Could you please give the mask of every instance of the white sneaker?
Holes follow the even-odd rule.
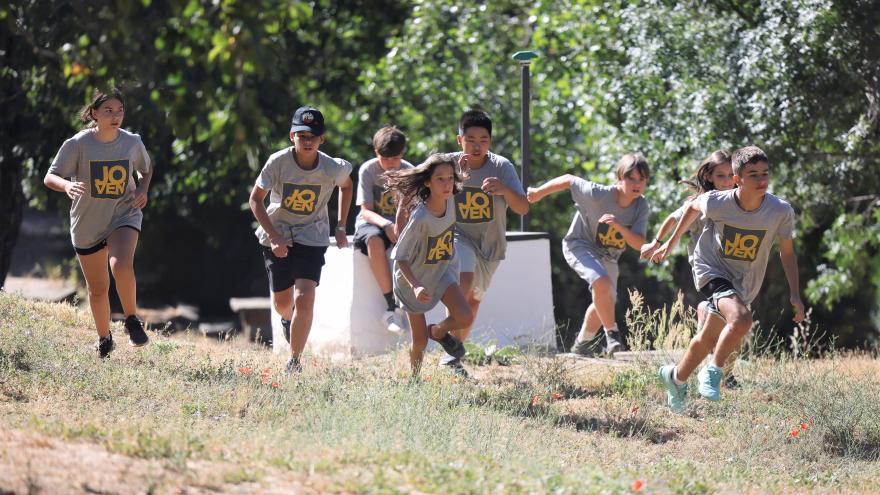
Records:
[[[382,316],[381,320],[386,327],[388,331],[397,334],[401,334],[403,330],[402,326],[399,324],[398,319],[394,311],[385,311]]]

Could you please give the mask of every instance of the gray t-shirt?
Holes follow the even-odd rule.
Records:
[[[352,165],[343,159],[331,157],[322,152],[318,151],[318,164],[314,169],[305,170],[296,163],[293,146],[270,155],[256,182],[257,187],[270,191],[270,202],[267,211],[273,226],[286,240],[309,246],[329,246],[329,223],[327,204],[335,187],[343,185],[352,171]],[[261,245],[270,246],[268,235],[260,225],[255,232]]]
[[[356,205],[360,206],[366,203],[371,203],[375,212],[391,221],[395,220],[397,204],[395,194],[385,190],[385,178],[381,175],[385,172],[376,157],[362,164],[358,173],[359,179],[356,198]],[[402,159],[400,170],[413,168],[412,164]],[[355,227],[358,228],[367,222],[358,214]]]
[[[604,214],[613,214],[618,222],[637,234],[645,236],[650,207],[644,197],[637,198],[630,206],[623,208],[618,205],[615,195],[615,187],[598,184],[576,177],[571,186],[571,195],[577,210],[563,242],[577,242],[582,243],[601,257],[609,261],[616,262],[626,247],[626,243],[621,234],[611,226],[598,221]]]
[[[501,260],[505,258],[506,246],[507,202],[503,195],[490,195],[482,191],[481,187],[485,178],[496,177],[506,186],[518,194],[524,195],[523,186],[512,163],[507,158],[489,152],[487,160],[479,169],[471,169],[469,177],[465,180],[462,192],[455,195],[456,209],[456,241],[469,243],[477,254],[488,261]],[[462,153],[456,153],[457,160]]]
[[[415,313],[425,313],[434,307],[450,284],[458,281],[458,265],[454,258],[454,230],[455,222],[454,201],[451,196],[447,204],[446,211],[442,217],[437,217],[430,213],[423,202],[412,213],[391,254],[394,264],[394,292],[406,310]],[[430,302],[417,301],[413,290],[404,277],[399,267],[400,260],[408,263],[413,273],[432,296]]]
[[[113,142],[103,143],[94,138],[94,129],[85,129],[64,142],[47,172],[52,174],[86,184],[86,193],[73,200],[70,212],[72,242],[75,247],[83,249],[95,246],[105,239],[115,230],[124,226],[130,226],[140,230],[143,214],[141,210],[132,206],[135,187],[134,172],[149,173],[151,166],[151,160],[139,135],[120,129],[118,137]]]
[[[753,211],[744,211],[735,200],[736,189],[727,191],[714,191],[703,194],[697,199],[701,212],[707,221],[703,232],[700,236],[694,253],[693,274],[696,287],[700,288],[713,279],[720,278],[728,280],[740,294],[745,304],[751,304],[760,290],[774,239],[792,239],[794,235],[794,212],[790,204],[771,194],[766,194],[760,207]]]

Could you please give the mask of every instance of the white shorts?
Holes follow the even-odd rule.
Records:
[[[477,300],[482,300],[491,283],[492,278],[499,265],[500,261],[487,261],[478,254],[470,243],[466,242],[458,242],[455,247],[456,255],[459,262],[460,273],[474,273],[472,289],[473,297]]]

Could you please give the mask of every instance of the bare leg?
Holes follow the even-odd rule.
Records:
[[[592,282],[591,289],[593,300],[592,306],[595,306],[599,318],[604,328],[608,329],[616,327],[614,308],[615,304],[615,294],[612,293],[614,289],[611,280],[608,276],[603,276]]]
[[[277,292],[272,292],[271,295],[272,303],[275,310],[284,320],[291,320],[293,316],[294,303],[293,298],[294,287],[291,287],[283,291]]]
[[[725,317],[728,323],[724,328],[715,347],[713,359],[713,364],[719,368],[723,368],[729,356],[740,348],[743,339],[751,329],[752,323],[752,317],[749,310],[739,297],[733,296],[734,297],[724,298],[718,301],[719,310]]]
[[[476,318],[477,310],[479,309],[480,301],[473,299],[473,292],[474,272],[460,272],[460,282],[459,286],[469,305],[474,319]],[[458,339],[463,342],[468,338],[471,332],[473,322],[465,328],[458,328],[452,331],[453,335]],[[447,317],[451,314],[447,306]]]
[[[704,321],[702,328],[698,328],[697,334],[692,339],[684,355],[676,367],[676,378],[680,381],[686,381],[693,372],[705,358],[705,357],[711,353],[725,325],[724,320],[716,315],[710,313]]]
[[[423,358],[424,352],[427,346],[428,340],[428,332],[425,315],[420,313],[416,314],[410,313],[406,313],[410,324],[412,341],[412,347],[410,357],[412,372],[414,376],[419,374]]]
[[[293,291],[293,308],[291,320],[291,357],[299,358],[306,344],[312,324],[316,289],[317,285],[316,281],[305,279],[296,279]]]
[[[77,255],[87,286],[90,307],[99,337],[106,337],[110,332],[110,307],[109,298],[110,276],[108,269],[108,250],[105,248],[95,253],[87,255]]]
[[[134,255],[139,236],[138,231],[130,228],[118,228],[107,238],[110,268],[116,283],[116,288],[125,316],[137,315],[136,295],[136,279],[133,264]]]
[[[471,327],[473,320],[473,315],[467,301],[458,284],[453,283],[449,285],[441,298],[441,300],[447,309],[448,316],[439,323],[431,327],[433,339],[441,339],[448,333],[456,329]]]
[[[583,323],[578,337],[586,339],[594,337],[602,325],[602,323],[599,317],[598,311],[595,305],[591,303],[586,310]]]
[[[382,293],[386,294],[392,291],[392,280],[390,268],[383,239],[379,236],[373,236],[367,243],[368,257],[371,269]]]

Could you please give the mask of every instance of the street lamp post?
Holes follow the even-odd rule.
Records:
[[[528,187],[529,181],[529,171],[530,151],[529,146],[530,130],[530,74],[529,67],[532,59],[537,58],[538,54],[532,51],[518,51],[513,55],[513,59],[519,63],[521,70],[521,140],[522,182],[524,189]],[[521,223],[520,230],[524,232],[528,229],[528,215],[521,216]]]

